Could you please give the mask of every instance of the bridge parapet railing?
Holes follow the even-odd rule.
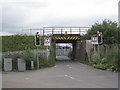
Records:
[[[87,33],[87,32],[90,27],[43,27],[43,36],[48,35],[54,36],[55,35],[61,35],[61,36],[66,34],[72,36],[70,35],[75,35],[75,34],[80,36]]]
[[[38,33],[42,36],[46,36],[48,35],[52,36],[56,34],[63,35],[66,33],[69,35],[73,35],[78,34],[79,36],[83,35],[87,33],[88,29],[90,29],[90,27],[42,27],[44,28],[36,29],[38,28],[34,29],[22,29],[21,34],[26,35],[35,35],[37,31],[38,32],[40,32]]]

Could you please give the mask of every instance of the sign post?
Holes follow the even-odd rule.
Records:
[[[96,36],[92,36],[91,39],[93,45],[98,44],[98,37]]]
[[[96,36],[92,36],[91,39],[94,49],[94,57],[95,55],[96,50],[95,45],[98,45],[98,37]]]
[[[37,48],[36,52],[37,58],[37,69],[39,69],[39,60],[38,49],[40,45],[40,37],[39,32],[37,32],[35,38],[35,45]]]
[[[51,45],[51,37],[45,37],[44,40],[44,46],[47,46],[46,48],[47,54],[47,59],[49,55],[49,51],[48,46],[49,46]]]
[[[100,45],[98,45],[103,43],[102,32],[99,32],[98,30],[97,35],[92,36],[91,39],[92,43],[94,47],[94,56],[95,54],[95,45],[99,46],[98,47],[98,58],[100,58]]]
[[[99,44],[102,44],[103,43],[102,32],[97,31],[99,32],[97,32],[98,42],[98,56],[100,59],[100,48]]]
[[[50,46],[51,44],[51,37],[45,37],[44,40],[44,46]]]

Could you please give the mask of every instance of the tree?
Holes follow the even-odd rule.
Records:
[[[84,37],[84,38],[88,39],[92,38],[90,37],[97,34],[97,31],[102,32],[103,36],[103,43],[106,44],[112,44],[120,42],[119,41],[118,32],[120,31],[117,26],[117,23],[115,22],[113,22],[109,20],[105,20],[101,23],[96,23],[90,28],[92,29],[89,29],[87,33]]]

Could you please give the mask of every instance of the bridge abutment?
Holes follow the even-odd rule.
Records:
[[[76,60],[84,61],[88,61],[87,57],[86,46],[86,41],[84,40],[80,40],[73,43],[73,59]]]

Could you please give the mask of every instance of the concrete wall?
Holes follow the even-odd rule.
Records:
[[[87,55],[89,62],[91,59],[91,55],[90,57],[91,53],[91,49],[93,48],[91,41],[92,40],[86,40],[86,49]]]
[[[88,58],[86,50],[86,40],[82,40],[80,41],[76,41],[78,42],[73,43],[73,59],[76,60],[84,61],[88,61]]]

